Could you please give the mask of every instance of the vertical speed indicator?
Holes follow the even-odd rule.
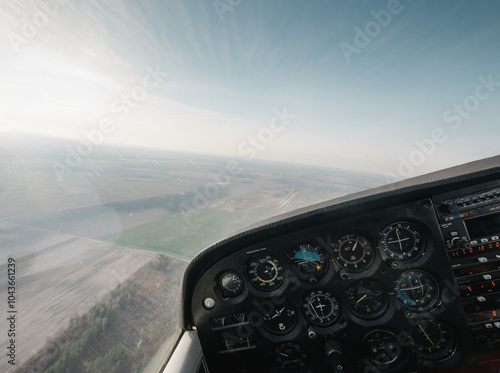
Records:
[[[356,316],[367,319],[373,319],[378,317],[383,314],[389,305],[389,298],[388,294],[376,280],[366,279],[362,279],[351,285],[347,291],[348,299],[348,304],[351,310]]]

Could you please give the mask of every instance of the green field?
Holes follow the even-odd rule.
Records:
[[[177,257],[189,260],[206,247],[251,224],[276,214],[276,206],[249,210],[233,212],[211,208],[207,208],[194,211],[187,216],[181,214],[157,221],[134,227],[117,233],[104,236],[102,240],[123,246],[141,249],[157,251]]]

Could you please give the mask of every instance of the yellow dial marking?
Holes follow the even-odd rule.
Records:
[[[364,296],[360,298],[356,303],[357,304],[363,300],[363,299],[367,297],[366,293],[365,295],[362,295]]]
[[[420,329],[421,329],[425,336],[430,342],[434,347],[434,344],[432,340],[430,339],[429,335],[428,335],[420,324],[418,324]]]

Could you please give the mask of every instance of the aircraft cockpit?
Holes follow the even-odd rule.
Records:
[[[500,362],[500,228],[500,157],[494,157],[311,206],[261,223],[213,245],[194,258],[188,266],[183,282],[181,322],[184,332],[164,372],[251,372],[286,373],[339,372],[497,372]]]

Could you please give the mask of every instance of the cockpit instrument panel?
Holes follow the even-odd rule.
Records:
[[[184,328],[196,328],[209,369],[216,372],[266,372],[273,373],[334,371],[335,366],[341,366],[344,373],[426,371],[472,366],[478,363],[478,353],[500,349],[500,340],[494,336],[500,324],[500,170],[459,177],[414,186],[410,183],[404,188],[339,201],[251,229],[214,245],[189,265],[184,287],[185,291]]]

